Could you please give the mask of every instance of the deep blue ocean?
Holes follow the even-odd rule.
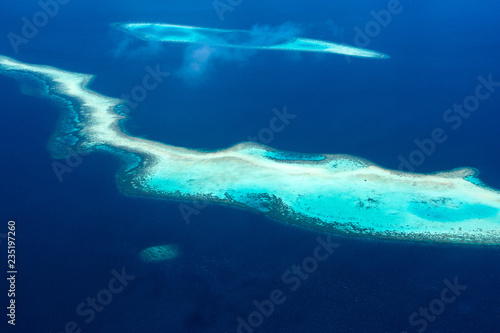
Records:
[[[18,274],[16,284],[16,326],[7,325],[6,238],[0,238],[2,277],[0,304],[1,332],[96,332],[315,332],[498,332],[500,325],[500,248],[406,243],[330,236],[341,246],[293,291],[281,280],[284,273],[313,253],[321,233],[291,226],[247,211],[210,204],[185,223],[177,202],[121,195],[116,183],[119,159],[103,152],[92,152],[59,183],[47,145],[61,113],[51,101],[23,94],[18,81],[0,75],[1,214],[0,233],[6,233],[8,220],[16,220],[16,247]],[[35,0],[5,1],[0,4],[0,54],[24,61],[98,76],[89,87],[102,94],[117,97],[128,94],[140,83],[150,66],[171,74],[130,111],[125,127],[130,134],[177,146],[212,150],[228,147],[253,137],[269,125],[275,107],[297,116],[266,145],[288,151],[355,155],[395,170],[419,148],[416,143],[431,139],[433,130],[441,127],[448,139],[438,144],[414,168],[416,172],[437,172],[462,167],[478,168],[482,182],[500,189],[500,86],[492,86],[489,96],[480,102],[475,111],[452,122],[443,119],[448,109],[472,96],[482,79],[500,82],[500,3],[496,1],[400,1],[397,13],[368,39],[366,47],[390,55],[390,59],[349,58],[341,55],[263,51],[236,53],[221,51],[202,61],[200,71],[189,70],[197,50],[185,45],[145,43],[109,26],[115,22],[156,22],[240,30],[285,26],[309,38],[356,45],[356,26],[363,31],[377,13],[396,2],[384,0],[362,1],[215,1],[226,10],[219,15],[212,0],[89,1],[67,0],[32,39],[19,45],[16,53],[7,34],[21,34],[24,16],[31,21],[42,5]],[[91,320],[77,313],[78,305],[97,295],[121,269],[134,278]],[[287,297],[258,327],[238,328],[238,316],[245,319],[278,288]],[[421,308],[428,308],[455,279],[466,288],[436,316],[417,315],[420,324],[411,324],[408,319]],[[143,248],[166,243],[176,243],[182,253],[177,259],[158,263],[144,263],[137,255]]]

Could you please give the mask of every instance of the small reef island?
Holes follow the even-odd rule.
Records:
[[[122,167],[118,172],[117,183],[124,194],[179,200],[201,200],[244,208],[286,223],[348,236],[398,240],[481,245],[500,245],[500,192],[484,185],[478,180],[474,169],[464,168],[431,174],[416,174],[384,169],[366,160],[352,156],[321,154],[314,155],[279,151],[259,144],[244,142],[229,148],[209,152],[173,146],[128,135],[123,127],[125,101],[102,95],[88,88],[93,76],[40,65],[27,64],[0,55],[0,73],[24,81],[35,82],[37,89],[28,89],[23,92],[51,99],[57,102],[62,111],[58,127],[50,140],[49,147],[54,158],[64,158],[69,147],[85,151],[102,150],[120,156]],[[119,27],[139,37],[166,41],[173,40],[195,42],[204,38],[221,40],[227,44],[230,31],[165,25],[126,24]],[[383,58],[385,55],[368,50],[311,40],[294,39],[261,44],[262,48],[317,51]],[[240,30],[237,39],[245,38]]]
[[[114,23],[112,26],[133,36],[146,41],[154,41],[166,43],[205,44],[220,47],[245,49],[266,50],[295,51],[307,52],[330,53],[356,57],[386,59],[390,57],[385,54],[371,50],[348,45],[313,39],[298,37],[286,32],[271,32],[251,30],[231,30],[179,25],[160,23]]]

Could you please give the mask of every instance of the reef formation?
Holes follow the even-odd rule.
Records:
[[[117,181],[120,188],[125,194],[146,196],[176,200],[201,200],[235,206],[262,213],[276,220],[317,230],[351,236],[416,241],[500,245],[500,192],[484,185],[476,177],[476,169],[464,168],[430,174],[418,174],[385,169],[361,158],[344,155],[318,154],[313,155],[279,151],[260,144],[245,142],[226,149],[208,152],[172,146],[127,134],[122,127],[124,101],[103,95],[89,89],[92,76],[46,66],[26,64],[0,55],[0,73],[25,81],[37,82],[37,88],[24,91],[56,100],[62,111],[61,120],[51,140],[50,149],[55,157],[64,157],[68,146],[84,151],[99,150],[108,151],[122,158],[123,166],[118,172]]]

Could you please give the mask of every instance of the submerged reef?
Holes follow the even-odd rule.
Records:
[[[390,58],[385,54],[367,49],[342,44],[319,40],[295,37],[288,34],[252,31],[219,29],[158,23],[115,23],[112,26],[134,36],[143,40],[173,43],[196,43],[222,47],[246,49],[271,50],[311,52],[332,53],[356,57],[379,58]]]
[[[177,246],[173,244],[165,244],[167,245],[162,245],[150,247],[143,250],[139,254],[142,260],[146,262],[158,262],[162,261],[169,260],[179,257],[179,250]]]
[[[0,73],[23,80],[29,78],[41,81],[44,91],[41,95],[57,100],[62,110],[62,129],[58,129],[52,140],[61,141],[85,151],[92,150],[105,150],[120,157],[125,166],[118,171],[117,181],[124,194],[147,196],[177,200],[202,200],[235,206],[260,212],[270,217],[284,222],[318,230],[351,236],[414,241],[500,245],[500,192],[485,186],[478,180],[474,169],[464,168],[431,174],[417,174],[384,169],[366,160],[346,155],[308,154],[279,151],[259,144],[244,142],[229,148],[211,152],[182,148],[131,136],[122,131],[120,121],[125,118],[116,112],[125,101],[99,94],[87,88],[92,76],[70,72],[51,67],[23,63],[0,55]]]

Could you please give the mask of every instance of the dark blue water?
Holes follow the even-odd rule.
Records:
[[[312,255],[320,234],[286,225],[237,209],[210,205],[185,224],[176,202],[122,196],[114,182],[119,160],[105,153],[91,153],[60,183],[52,170],[53,160],[46,146],[58,120],[58,109],[50,102],[21,94],[17,81],[0,77],[2,119],[0,125],[2,156],[1,232],[6,232],[8,219],[16,220],[18,228],[17,322],[13,332],[65,332],[66,323],[74,321],[83,332],[237,332],[237,316],[245,318],[256,309],[252,302],[268,300],[273,289],[283,290],[286,299],[254,332],[415,332],[424,326],[408,324],[410,315],[440,297],[445,278],[468,287],[435,318],[427,321],[426,332],[495,332],[500,322],[498,249],[383,242],[332,237],[341,246],[292,292],[281,276],[295,264]],[[414,140],[425,141],[437,127],[448,136],[420,165],[414,165],[416,172],[432,172],[467,166],[481,170],[481,180],[500,189],[499,91],[494,92],[456,129],[442,119],[447,109],[474,93],[480,76],[500,81],[498,4],[490,0],[473,5],[466,1],[433,3],[401,1],[402,9],[370,42],[367,47],[391,55],[391,60],[349,59],[339,55],[291,54],[280,52],[259,52],[251,54],[215,54],[200,74],[180,71],[186,61],[186,47],[147,45],[108,27],[111,22],[152,21],[232,29],[249,29],[256,24],[277,26],[289,21],[303,36],[354,44],[354,27],[364,28],[373,18],[369,11],[387,8],[388,1],[340,2],[336,3],[243,1],[220,20],[211,1],[152,1],[146,2],[70,1],[16,54],[5,36],[0,44],[0,53],[26,61],[98,75],[91,87],[101,93],[116,97],[130,93],[146,73],[147,66],[172,73],[132,111],[126,128],[130,133],[174,145],[217,150],[248,139],[268,126],[275,107],[297,116],[267,144],[275,148],[297,152],[353,154],[394,170],[418,148]],[[97,295],[122,268],[135,277],[89,324],[76,311],[79,304]],[[0,4],[0,35],[20,33],[23,16],[30,17],[41,9],[35,1]],[[176,242],[183,253],[180,258],[162,264],[145,264],[136,254],[148,246]],[[2,309],[8,305],[2,296]]]

